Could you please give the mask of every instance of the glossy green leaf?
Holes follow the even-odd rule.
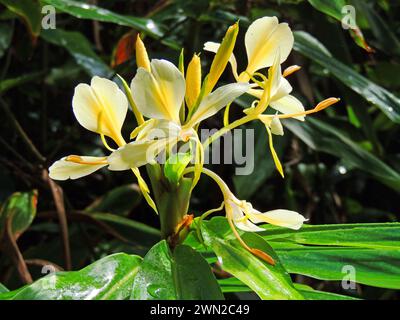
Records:
[[[10,291],[1,283],[0,284],[0,294],[5,293]]]
[[[140,300],[180,299],[187,300],[216,300],[223,299],[222,293],[214,276],[211,271],[210,267],[201,255],[191,248],[184,245],[178,245],[172,253],[165,239],[154,246],[145,257],[133,285],[133,289],[131,299]]]
[[[291,273],[301,274],[319,279],[328,280],[335,280],[342,281],[348,274],[349,267],[355,271],[355,282],[372,286],[395,289],[400,289],[400,266],[398,262],[400,258],[400,249],[377,249],[354,247],[312,246],[308,246],[289,243],[277,242],[271,241],[270,244],[277,252],[286,270]]]
[[[301,229],[296,231],[265,224],[266,232],[259,233],[268,241],[291,241],[298,244],[311,245],[339,246],[350,247],[356,247],[380,249],[400,249],[400,223],[361,223],[357,224],[344,224],[322,225],[304,225]]]
[[[340,158],[351,166],[364,171],[369,174],[374,178],[398,192],[400,191],[400,174],[369,152],[364,149],[349,138],[342,130],[327,123],[314,118],[308,118],[306,122],[302,123],[294,120],[287,120],[283,124],[312,149],[330,154]]]
[[[306,300],[358,300],[352,297],[333,293],[316,290],[309,286],[302,284],[294,283],[294,287],[303,295]],[[218,280],[219,285],[220,283],[221,288],[224,293],[239,292],[251,292],[252,290],[247,286],[239,280],[233,277],[227,278]]]
[[[288,274],[282,266],[278,257],[267,243],[259,236],[253,233],[245,233],[242,238],[250,247],[258,249],[270,255],[276,262],[274,267],[261,260],[244,249],[234,237],[225,218],[219,216],[208,221],[204,221],[201,228],[203,237],[206,245],[211,247],[217,256],[223,270],[233,275],[247,285],[263,299],[303,299],[302,295],[295,289]]]
[[[35,189],[34,191],[22,193],[15,193],[9,197],[3,205],[0,212],[0,238],[4,232],[7,219],[12,218],[12,231],[17,239],[31,224],[36,215],[37,203],[37,192]]]
[[[345,0],[307,0],[313,7],[331,17],[332,17],[338,21],[343,25],[349,24],[349,22],[346,16],[347,15],[351,14],[351,12],[343,11],[343,9],[347,4]],[[369,52],[373,52],[373,51],[366,42],[363,35],[361,29],[356,25],[347,25],[346,27],[350,32],[356,44],[365,49]],[[356,21],[350,21],[354,23]]]
[[[105,195],[98,199],[88,207],[87,206],[86,211],[91,212],[104,212],[118,215],[127,216],[132,210],[136,206],[137,206],[141,199],[141,194],[139,189],[136,184],[126,184],[128,185],[123,185],[108,191]]]
[[[13,28],[11,24],[7,23],[0,23],[0,59],[4,54],[7,49],[8,49],[12,39],[13,32]]]
[[[129,297],[133,281],[138,271],[141,258],[137,256],[118,253],[106,257],[101,259],[79,271],[65,272],[59,272],[47,275],[31,284],[14,291],[0,294],[0,300],[121,300]]]
[[[41,28],[41,19],[42,21],[41,12],[41,7],[39,1],[35,0],[17,0],[19,1],[11,0],[0,0],[0,4],[1,3],[6,6],[9,10],[13,12],[22,18],[24,22],[27,26],[32,36],[36,37],[40,34]]]
[[[299,290],[306,299],[307,300],[359,300],[356,298],[344,295],[338,294],[322,291],[316,290],[309,286],[295,283],[294,285],[297,290]]]
[[[172,275],[173,263],[173,257],[166,241],[162,240],[149,250],[149,251],[144,258],[139,271],[134,281],[131,297],[132,300],[173,300],[177,299],[177,294],[175,288],[174,280]]]
[[[170,156],[167,160],[164,166],[164,174],[165,176],[171,184],[176,185],[178,184],[183,174],[183,172],[192,159],[192,155],[189,153],[175,153]]]
[[[341,82],[360,95],[369,102],[375,105],[393,121],[400,124],[400,99],[392,93],[372,82],[350,67],[335,59],[319,41],[311,35],[302,31],[298,31],[294,32],[295,38],[294,50],[314,61],[326,69]]]
[[[42,30],[41,37],[46,41],[58,46],[64,47],[69,52],[76,62],[79,65],[91,76],[111,77],[113,73],[112,69],[105,64],[98,55],[94,52],[90,43],[81,33],[77,32],[68,31],[59,28],[55,29]]]
[[[67,13],[80,19],[87,19],[105,22],[114,23],[120,25],[131,27],[137,30],[145,32],[147,34],[157,38],[162,36],[162,33],[156,22],[150,19],[128,16],[122,15],[100,7],[77,1],[65,0],[42,0],[43,2],[53,6],[59,11]]]

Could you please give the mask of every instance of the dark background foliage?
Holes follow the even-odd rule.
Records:
[[[200,0],[150,1],[101,0],[86,2],[122,15],[130,16],[128,23],[116,15],[114,21],[83,15],[77,10],[63,8],[69,1],[43,1],[43,5],[55,3],[58,10],[56,18],[57,30],[34,30],[34,11],[16,12],[9,1],[1,1],[0,26],[0,102],[1,106],[0,201],[4,202],[14,192],[38,189],[38,213],[32,225],[19,239],[18,245],[25,258],[46,260],[66,268],[53,188],[43,173],[52,162],[67,154],[101,155],[104,151],[98,136],[80,127],[73,117],[71,103],[74,87],[81,82],[88,83],[94,74],[115,79],[116,72],[130,81],[136,69],[133,47],[135,36],[140,31],[152,59],[162,57],[177,63],[181,47],[185,48],[186,63],[194,53],[201,52],[205,41],[219,41],[230,24],[240,20],[240,32],[235,50],[241,70],[247,62],[243,42],[245,30],[251,21],[265,15],[277,15],[281,21],[288,22],[293,30],[307,31],[327,48],[333,57],[320,61],[315,49],[297,33],[295,50],[284,65],[299,64],[303,69],[291,78],[295,94],[309,108],[326,97],[337,96],[343,98],[340,103],[303,124],[286,121],[285,137],[274,139],[286,173],[284,181],[275,170],[269,153],[266,134],[261,126],[254,125],[256,141],[255,172],[249,176],[234,176],[234,165],[220,165],[213,168],[225,178],[239,196],[252,202],[258,209],[288,208],[303,213],[311,224],[399,221],[398,204],[400,188],[399,131],[400,52],[400,7],[398,1],[350,1],[356,7],[357,21],[364,37],[343,29],[332,11],[322,9],[321,1],[284,0],[270,1],[224,1]],[[61,183],[68,220],[70,249],[73,269],[78,269],[109,253],[122,251],[143,254],[157,239],[158,218],[141,199],[133,175],[102,170],[85,178]],[[202,179],[193,195],[191,212],[198,214],[220,204],[221,196],[208,179]],[[22,285],[9,254],[4,249],[0,254],[0,282],[13,289]],[[352,293],[365,298],[396,298],[396,291],[360,286]],[[321,289],[344,293],[339,284],[298,276],[297,280]],[[240,116],[242,107],[249,106],[245,96],[233,109],[232,118]],[[29,268],[34,278],[40,277],[41,261],[31,262]],[[222,114],[203,124],[211,129],[222,124]],[[125,136],[135,127],[134,116],[129,115],[125,124]],[[209,67],[212,55],[202,51],[201,56],[205,71]],[[369,79],[368,85],[349,75],[348,70]],[[373,103],[370,89],[384,102]],[[229,71],[223,74],[223,81],[233,80]],[[384,96],[387,89],[394,97]],[[338,68],[338,61],[348,68]]]

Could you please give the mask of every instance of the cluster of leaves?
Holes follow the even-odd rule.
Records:
[[[239,1],[186,0],[144,1],[90,1],[54,0],[0,0],[2,10],[0,14],[0,105],[6,119],[1,127],[0,186],[0,284],[0,299],[49,298],[56,299],[193,299],[248,298],[256,294],[263,299],[296,298],[316,299],[398,298],[400,248],[397,203],[400,187],[399,145],[397,137],[400,119],[400,83],[397,75],[400,69],[399,6],[395,1],[323,0]],[[221,39],[228,25],[239,20],[243,30],[252,20],[265,15],[275,15],[289,23],[295,32],[295,52],[289,59],[288,64],[301,64],[303,68],[294,80],[298,96],[307,106],[327,96],[341,96],[343,103],[304,123],[284,121],[288,133],[277,139],[278,152],[285,165],[286,179],[282,180],[275,172],[272,160],[267,156],[268,142],[261,125],[252,125],[256,137],[254,173],[247,176],[234,176],[233,166],[221,166],[220,173],[232,183],[241,198],[251,200],[258,208],[283,207],[301,212],[309,218],[310,225],[296,232],[266,226],[266,231],[257,235],[244,233],[243,238],[253,247],[265,251],[277,260],[275,268],[267,265],[241,248],[231,233],[224,218],[218,217],[201,223],[201,234],[192,231],[186,241],[172,252],[164,241],[159,242],[158,218],[149,211],[131,177],[101,172],[82,180],[57,185],[48,179],[45,168],[62,154],[69,153],[99,155],[102,150],[90,133],[83,134],[73,120],[70,103],[74,87],[95,75],[111,78],[118,82],[117,73],[127,79],[132,78],[135,64],[133,42],[138,31],[144,37],[151,57],[162,57],[177,62],[180,48],[184,46],[186,58],[201,50],[204,41]],[[210,192],[209,180],[202,180],[193,194],[192,208],[195,214],[201,213],[212,204],[219,205],[221,198],[216,192]],[[57,10],[56,29],[41,29],[43,5],[51,5]],[[348,265],[356,269],[357,290],[342,290],[340,283],[344,276],[343,267]],[[355,8],[357,29],[342,29],[343,6],[350,3]],[[251,101],[245,95],[232,110],[238,115]],[[50,264],[56,270],[81,270],[44,276]],[[243,53],[235,51],[239,64],[245,64]],[[193,228],[200,224],[195,220]]]

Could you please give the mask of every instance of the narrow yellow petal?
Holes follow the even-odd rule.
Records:
[[[201,61],[199,56],[195,54],[192,59],[188,66],[186,78],[186,97],[185,95],[187,105],[190,111],[193,108],[200,93],[201,89]]]
[[[148,56],[147,51],[142,40],[141,39],[139,35],[138,34],[136,41],[135,47],[136,51],[136,63],[138,67],[141,67],[145,69],[150,72],[151,70],[150,65],[150,61]]]
[[[269,145],[270,149],[276,168],[283,178],[284,178],[284,174],[282,165],[274,148],[273,144],[273,140],[271,131],[268,126],[265,126],[268,133],[269,139]]]

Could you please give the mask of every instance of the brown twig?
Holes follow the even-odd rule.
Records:
[[[71,259],[70,246],[68,232],[68,226],[65,207],[64,202],[63,191],[61,187],[57,184],[49,177],[47,169],[43,169],[42,174],[43,180],[47,182],[51,190],[56,209],[57,214],[61,230],[61,235],[63,246],[64,255],[65,263],[65,270],[71,270],[72,266]]]
[[[25,259],[25,263],[28,265],[41,266],[39,267],[49,266],[53,266],[56,272],[57,271],[64,271],[64,269],[56,264],[47,260],[41,259]]]
[[[10,254],[12,260],[16,267],[21,280],[24,284],[28,284],[33,282],[32,277],[25,262],[21,252],[20,251],[15,238],[12,231],[12,214],[7,218],[6,223],[5,238],[7,245],[8,250]]]

